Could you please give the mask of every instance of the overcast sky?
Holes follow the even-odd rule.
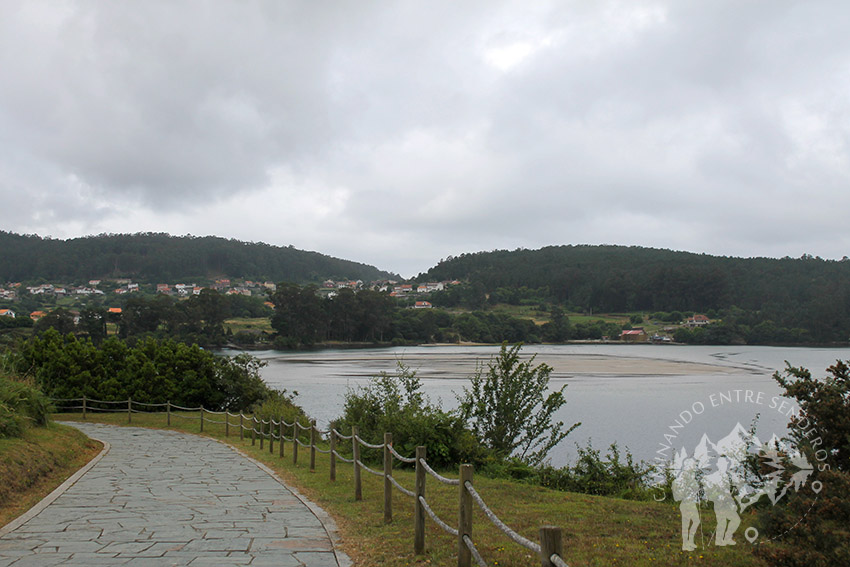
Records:
[[[63,238],[107,232],[160,232],[227,237],[314,250],[412,276],[450,255],[473,251],[564,244],[640,245],[736,256],[818,256],[837,259],[850,252],[850,3],[843,1],[724,0],[499,2],[491,1],[380,2],[0,0],[0,229]]]

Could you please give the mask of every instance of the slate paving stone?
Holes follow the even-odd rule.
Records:
[[[106,456],[39,514],[0,539],[0,567],[48,567],[56,565],[203,566],[225,565],[338,567],[338,559],[326,529],[309,507],[263,470],[223,444],[201,437],[173,432],[90,424],[72,424],[91,436],[111,443],[111,449]]]

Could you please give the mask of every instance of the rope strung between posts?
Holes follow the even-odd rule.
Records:
[[[401,455],[394,449],[392,445],[388,445],[389,450],[394,457],[400,461],[410,464],[415,463],[416,460],[414,456],[413,458],[408,458]]]
[[[173,404],[171,404],[171,408],[186,411],[199,411],[203,408],[199,407],[195,407],[193,408],[180,406]]]
[[[408,496],[415,498],[416,496],[414,492],[409,490],[405,488],[395,480],[395,478],[391,476],[386,476],[390,481],[399,491]]]
[[[431,468],[424,459],[420,459],[419,461],[427,473],[434,477],[439,481],[444,484],[456,486],[460,485],[459,479],[452,479],[442,476]]]
[[[372,469],[363,464],[359,459],[357,463],[361,468],[372,474],[376,476],[383,477],[384,477],[384,473],[383,472],[379,472]]]
[[[334,429],[332,430],[339,438],[347,440],[352,440],[354,436],[350,435],[346,436],[346,435],[341,434],[338,430]]]
[[[374,445],[366,442],[362,440],[358,435],[356,439],[359,444],[368,448],[375,449],[382,449],[384,448],[384,444],[378,444]]]
[[[320,453],[325,454],[330,454],[330,450],[325,450],[318,448],[320,447],[315,447],[315,450]]]
[[[175,413],[171,413],[172,417],[177,417],[182,419],[201,420],[200,416],[186,416]]]
[[[557,567],[569,567],[569,566],[560,556],[556,554],[552,554],[549,559],[551,563],[552,563]]]
[[[470,551],[473,557],[476,561],[479,567],[488,567],[487,563],[484,560],[478,551],[474,543],[468,535],[464,534],[463,538],[462,538],[465,544]]]
[[[355,460],[351,459],[348,459],[339,454],[337,451],[333,451],[333,455],[337,458],[346,463],[353,464]]]
[[[167,403],[146,403],[142,402],[132,401],[132,405],[137,405],[149,407],[164,407],[168,405]],[[92,400],[88,400],[86,401],[90,401]],[[212,413],[214,412],[209,412]]]
[[[468,480],[464,485],[466,489],[470,494],[475,502],[493,524],[501,531],[516,543],[534,552],[539,554],[541,550],[540,545],[531,541],[517,533],[509,527],[493,513],[491,509],[486,504]]]
[[[454,536],[458,536],[458,530],[450,526],[441,520],[436,514],[430,507],[424,497],[420,496],[419,501],[423,508],[437,525],[445,531],[450,534]]]

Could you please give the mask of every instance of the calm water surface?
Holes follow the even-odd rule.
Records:
[[[596,344],[527,346],[522,349],[523,358],[536,354],[536,363],[545,362],[553,368],[549,386],[557,388],[566,383],[567,403],[556,416],[568,425],[578,422],[583,424],[550,453],[552,464],[562,466],[576,457],[576,445],[606,449],[612,442],[629,449],[637,459],[649,460],[670,454],[663,446],[688,447],[689,454],[704,434],[715,441],[727,435],[738,422],[748,429],[756,417],[758,438],[767,440],[774,434],[783,435],[792,403],[779,397],[780,389],[771,377],[774,372],[785,367],[785,362],[809,368],[815,376],[824,376],[824,369],[839,359],[850,359],[850,349],[818,348],[737,347]],[[425,346],[358,350],[325,350],[306,353],[263,351],[251,353],[269,364],[263,370],[263,379],[271,386],[299,392],[297,400],[322,428],[341,413],[346,392],[362,386],[381,371],[394,372],[398,360],[418,371],[425,394],[448,410],[457,407],[456,394],[461,393],[479,364],[485,364],[499,349],[494,346]]]

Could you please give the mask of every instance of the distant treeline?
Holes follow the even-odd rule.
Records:
[[[259,243],[250,243],[216,237],[173,236],[159,233],[111,234],[64,240],[53,239],[30,235],[21,235],[0,231],[0,282],[21,281],[81,282],[112,277],[125,277],[144,282],[171,282],[183,279],[225,277],[275,281],[309,282],[330,278],[370,281],[392,276],[374,267],[317,253]]]
[[[820,342],[847,341],[850,336],[850,260],[833,261],[807,256],[798,259],[732,258],[636,247],[608,246],[562,246],[531,250],[480,252],[446,259],[420,277],[424,282],[457,279],[468,281],[468,286],[448,289],[434,304],[483,308],[493,300],[514,303],[550,301],[577,312],[622,313],[641,311],[656,312],[713,312],[728,325],[714,338],[698,332],[702,341],[726,340],[730,331],[744,341],[753,328],[761,326],[759,336],[772,337],[765,342]]]
[[[233,317],[253,318],[270,316],[272,311],[261,298],[238,295],[223,295],[211,289],[203,289],[199,295],[194,295],[185,300],[179,300],[169,296],[161,295],[154,296],[132,295],[123,301],[120,313],[111,313],[103,306],[92,304],[80,310],[78,316],[64,308],[53,309],[34,324],[34,330],[38,335],[52,328],[64,335],[72,333],[90,339],[96,346],[108,338],[108,323],[116,324],[118,338],[127,339],[132,343],[148,338],[171,339],[190,344],[194,343],[205,346],[219,346],[232,341],[233,337],[225,331],[224,320]],[[29,317],[19,317],[18,320],[29,320]],[[250,342],[255,340],[253,333]]]
[[[389,294],[368,290],[356,292],[344,289],[333,297],[318,295],[315,285],[302,286],[281,283],[271,298],[276,308],[271,324],[277,334],[274,344],[281,348],[298,348],[328,341],[414,343],[455,342],[476,342],[497,343],[505,341],[534,343],[544,341],[559,342],[571,339],[598,339],[604,336],[618,337],[622,327],[616,324],[599,321],[572,326],[563,311],[556,306],[551,308],[551,321],[539,326],[530,320],[492,311],[478,311],[455,313],[440,309],[413,309],[401,307]]]

